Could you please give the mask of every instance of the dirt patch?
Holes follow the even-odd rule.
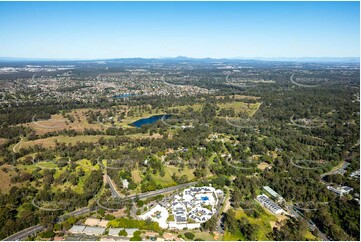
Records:
[[[287,219],[287,216],[285,215],[277,215],[277,219],[279,220],[275,221],[270,221],[271,228],[273,229],[274,227],[279,228],[280,228],[283,223],[283,221]]]
[[[123,217],[127,215],[125,212],[126,209],[124,208],[122,209],[120,209],[116,211],[109,213],[107,214],[110,214],[116,217],[116,218],[121,217]]]
[[[35,130],[36,134],[40,135],[51,132],[64,130],[65,129],[73,129],[77,131],[82,131],[87,128],[88,129],[92,128],[96,130],[103,128],[100,124],[90,124],[87,122],[85,114],[89,109],[77,109],[65,114],[71,116],[74,120],[72,123],[68,118],[64,117],[60,114],[56,114],[52,115],[50,119],[46,120],[37,120],[35,115],[34,122],[26,123],[24,125],[31,128]]]
[[[0,145],[1,145],[7,142],[7,139],[3,138],[0,138]]]
[[[101,137],[107,137],[109,136],[99,135],[93,135],[86,136],[81,135],[72,137],[64,136],[58,136],[41,139],[29,141],[22,142],[21,144],[21,148],[28,148],[32,146],[38,145],[42,145],[42,147],[47,148],[51,148],[55,147],[57,141],[58,143],[75,144],[78,142],[89,142],[93,143],[98,141]]]
[[[6,190],[10,189],[11,185],[10,179],[11,177],[9,173],[11,172],[9,170],[7,173],[3,171],[3,168],[8,168],[12,167],[8,165],[3,165],[1,166],[0,167],[0,190],[3,191],[8,191]]]
[[[272,166],[265,162],[261,162],[261,163],[257,165],[257,168],[263,171],[267,169],[271,169],[272,167]]]

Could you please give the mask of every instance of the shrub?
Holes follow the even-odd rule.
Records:
[[[195,236],[194,234],[190,232],[186,232],[185,234],[184,232],[184,236],[188,239],[193,240]]]
[[[115,216],[110,214],[106,214],[104,218],[107,220],[111,220],[115,219]]]
[[[40,237],[45,238],[51,238],[55,236],[55,234],[52,230],[48,230],[46,231],[45,231],[39,234]]]
[[[120,236],[127,236],[128,235],[125,229],[121,230],[120,230],[118,234]]]

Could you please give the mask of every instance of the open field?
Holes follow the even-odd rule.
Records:
[[[224,234],[223,239],[225,241],[240,241],[238,240],[244,241],[246,240],[244,236],[240,233],[242,232],[238,232],[234,234],[229,233],[231,232],[226,231]]]
[[[256,100],[261,98],[259,97],[254,96],[250,96],[235,94],[237,95],[221,96],[216,96],[216,99],[222,99],[226,97],[228,97],[232,99],[234,98],[235,100],[242,99],[247,99]]]
[[[7,165],[3,165],[1,166],[0,167],[0,190],[3,191],[7,191],[11,186],[10,177],[11,179],[10,172],[9,170],[6,174],[2,169],[4,168],[8,168],[11,166]]]
[[[207,232],[189,231],[195,235],[195,236],[193,240],[197,239],[201,239],[207,241],[214,241],[216,240],[213,235]],[[184,235],[184,233],[184,232],[179,233],[183,235]],[[188,239],[184,239],[187,241],[188,241]],[[186,238],[184,236],[182,237]]]
[[[140,183],[142,181],[142,177],[141,177],[139,169],[134,169],[136,170],[132,170],[131,175],[132,173],[132,178],[135,183]]]
[[[60,135],[62,136],[58,136],[41,139],[29,141],[26,141],[22,142],[19,148],[28,148],[37,145],[41,145],[45,148],[50,148],[55,147],[56,141],[59,143],[74,144],[78,142],[97,142],[100,138],[105,137],[103,138],[112,137],[110,136],[100,135],[86,136],[80,135],[82,136],[73,136],[75,137],[64,136]]]
[[[254,115],[254,114],[258,109],[261,104],[262,103],[253,103],[235,102],[228,102],[230,103],[218,104],[216,105],[220,108],[230,109],[228,108],[234,108],[234,109],[236,113],[237,114],[241,112],[245,113],[250,117]]]
[[[272,231],[271,222],[275,222],[279,219],[278,218],[269,212],[262,208],[262,210],[258,209],[257,210],[262,212],[258,218],[249,217],[245,212],[241,209],[236,210],[236,218],[239,219],[243,217],[247,218],[251,224],[256,224],[260,227],[257,233],[257,239],[260,240],[268,240],[266,236],[266,235]],[[256,207],[261,207],[261,206],[257,204]],[[243,238],[238,238],[241,239]]]
[[[86,112],[91,109],[75,109],[63,116],[60,114],[53,114],[49,120],[37,120],[35,115],[34,122],[26,123],[22,125],[32,128],[39,135],[45,134],[50,132],[59,131],[66,129],[72,129],[78,131],[83,131],[91,128],[97,130],[102,129],[106,129],[111,126],[109,122],[103,124],[99,123],[89,124],[86,119]],[[141,118],[147,118],[154,115],[160,115],[168,113],[172,113],[172,109],[179,109],[180,111],[184,111],[189,108],[198,111],[203,107],[204,103],[198,103],[191,105],[167,107],[167,111],[159,109],[150,111],[140,110],[136,107],[129,108],[124,106],[116,106],[123,109],[127,115],[119,122],[114,123],[115,126],[126,128],[133,127],[129,125]],[[261,103],[250,103],[250,104],[239,101],[232,101],[222,104],[216,104],[220,108],[234,108],[235,113],[244,112],[251,116],[257,111]],[[236,95],[234,97],[237,99],[247,98],[255,100],[259,97]],[[107,109],[92,109],[94,111],[99,111],[103,114]],[[67,118],[67,114],[74,118],[73,123]],[[128,116],[129,112],[133,112],[132,116]],[[224,96],[217,96],[220,98]]]
[[[89,124],[86,120],[85,112],[90,109],[76,109],[66,114],[75,118],[72,124],[69,119],[65,118],[60,114],[56,114],[52,115],[50,119],[46,120],[37,120],[35,115],[34,122],[26,123],[24,125],[31,128],[35,130],[36,134],[40,134],[39,135],[51,132],[58,131],[66,129],[73,129],[77,131],[82,131],[86,128],[92,128],[96,130],[103,127],[99,124]]]
[[[153,176],[154,179],[156,183],[161,185],[164,187],[173,186],[177,185],[175,181],[172,179],[172,175],[175,174],[179,177],[183,175],[185,175],[187,176],[189,181],[193,180],[195,177],[193,173],[194,170],[187,167],[184,168],[183,171],[179,172],[177,167],[169,165],[166,165],[165,168],[165,174],[163,177],[158,174],[154,175]]]

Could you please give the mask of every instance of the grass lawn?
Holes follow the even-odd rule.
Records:
[[[59,169],[57,165],[55,163],[46,161],[43,161],[35,163],[38,165],[36,166],[44,169]]]
[[[304,236],[304,238],[311,241],[314,240],[320,240],[315,236],[314,236],[308,229]]]
[[[172,175],[174,172],[177,176],[186,175],[188,178],[188,180],[191,180],[195,178],[194,173],[193,175],[194,169],[189,169],[186,165],[184,168],[180,173],[178,170],[179,168],[175,166],[167,165],[166,167],[165,165],[166,172],[170,173]]]
[[[207,232],[198,232],[188,231],[194,234],[195,236],[193,240],[198,239],[196,238],[202,239],[206,241],[215,241],[215,240],[212,234],[211,234]],[[182,236],[186,239],[184,240],[188,240],[189,239],[185,238],[185,236]],[[183,232],[182,234],[184,234]]]
[[[60,136],[51,137],[47,138],[29,141],[22,142],[21,146],[22,148],[26,148],[37,145],[37,144],[41,145],[45,148],[50,148],[55,147],[55,139],[59,143],[75,144],[78,142],[97,142],[101,137],[108,138],[113,136],[97,135],[88,135],[90,136],[85,135],[81,135],[72,137],[60,135]]]
[[[185,175],[187,176],[189,181],[191,181],[195,179],[195,177],[193,173],[194,169],[190,169],[187,167],[184,168],[183,171],[179,172],[177,167],[169,165],[166,165],[165,168],[165,174],[163,177],[158,174],[152,176],[156,183],[161,185],[164,187],[174,186],[177,185],[175,181],[171,178],[174,173],[179,177],[183,175]]]
[[[140,183],[142,179],[141,174],[140,176],[140,171],[137,169],[133,170],[132,169],[131,175],[132,173],[132,178],[135,183]]]
[[[241,111],[246,113],[251,117],[258,109],[261,104],[262,103],[248,103],[240,102],[234,101],[236,102],[232,102],[219,104],[216,105],[220,108],[230,109],[228,108],[234,108],[235,112],[237,113],[241,112]]]
[[[100,169],[99,163],[98,165],[97,163],[94,167],[91,162],[92,161],[85,159],[81,159],[83,160],[80,160],[76,162],[79,165],[76,168],[78,171],[81,167],[85,172],[86,174],[91,172],[92,170],[96,170]]]
[[[227,230],[224,234],[223,239],[225,241],[236,241],[240,240],[245,241],[246,239],[244,237],[241,233],[242,232],[237,232],[236,234],[232,234],[229,232]]]
[[[245,212],[241,209],[236,210],[236,218],[239,219],[243,217],[247,218],[250,223],[252,224],[256,224],[259,226],[259,230],[257,232],[257,239],[260,240],[267,240],[269,239],[265,236],[269,233],[273,231],[271,227],[270,222],[275,222],[278,220],[277,217],[265,210],[258,204],[254,205],[257,206],[257,211],[262,211],[262,212],[258,218],[249,217]]]
[[[152,176],[153,178],[156,183],[162,185],[164,187],[173,186],[177,185],[173,179],[172,178],[170,173],[166,171],[165,170],[165,174],[162,178],[159,174],[153,175]]]

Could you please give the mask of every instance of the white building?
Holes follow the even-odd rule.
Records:
[[[342,196],[351,192],[352,190],[353,192],[353,188],[352,188],[348,186],[336,187],[336,188],[332,186],[327,186],[327,190],[328,189],[333,192],[340,196]]]
[[[89,226],[85,228],[82,233],[89,235],[93,235],[98,236],[102,235],[105,231],[105,228],[92,226]]]
[[[139,216],[138,217],[143,220],[150,219],[153,221],[158,222],[160,227],[165,229],[168,228],[167,218],[169,217],[169,214],[166,208],[158,204],[157,205],[145,213]]]
[[[128,189],[129,183],[127,180],[128,179],[124,179],[123,178],[122,183],[123,188]]]
[[[269,199],[269,198],[264,194],[257,196],[256,200],[262,204],[260,205],[262,205],[271,211],[272,213],[277,214],[281,214],[285,212],[282,208]]]
[[[73,234],[81,234],[85,228],[87,226],[77,225],[73,225],[71,229],[70,228],[68,232],[72,233]]]
[[[350,175],[350,177],[355,178],[359,178],[360,176],[360,170],[355,170],[357,171],[353,171]]]
[[[279,203],[285,202],[285,199],[279,194],[271,188],[268,186],[263,186],[263,189],[273,197],[271,198],[273,198]]]

